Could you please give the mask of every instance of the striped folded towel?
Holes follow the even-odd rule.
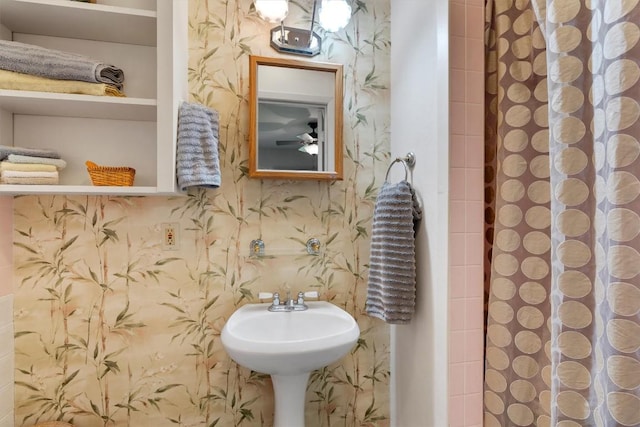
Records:
[[[13,90],[36,91],[54,93],[77,94],[100,96],[109,96],[124,97],[125,95],[116,86],[104,83],[97,83],[73,80],[60,80],[20,73],[0,69],[0,89]]]
[[[371,316],[381,319],[390,324],[404,324],[409,323],[414,312],[416,284],[415,255],[415,229],[422,215],[414,190],[406,180],[395,184],[383,183],[375,203],[372,230],[369,274],[366,304],[366,312]]]
[[[15,171],[38,172],[53,172],[57,171],[56,166],[48,164],[34,163],[12,163],[8,161],[2,161],[0,164],[0,172],[5,171]]]
[[[29,156],[34,156],[59,159],[60,157],[58,153],[52,150],[10,146],[0,145],[0,160],[7,159],[9,155],[14,154],[24,155]]]
[[[97,83],[104,83],[111,84],[122,90],[124,78],[124,72],[119,68],[82,55],[46,48],[40,46],[5,40],[0,40],[0,69],[49,78],[63,80],[73,80]]]
[[[38,172],[16,171],[0,171],[0,183],[9,184],[52,184],[54,185],[59,183],[59,176],[57,171],[53,172],[48,172],[42,171]]]
[[[16,164],[40,164],[51,165],[55,166],[59,170],[63,169],[67,166],[66,161],[58,158],[50,158],[33,156],[25,155],[14,154],[10,154],[7,158],[9,162]]]

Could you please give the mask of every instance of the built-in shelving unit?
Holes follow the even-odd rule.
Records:
[[[150,195],[155,194],[174,194],[178,192],[175,176],[175,148],[178,105],[187,98],[187,71],[188,49],[187,34],[188,0],[157,1],[147,0],[97,0],[97,4],[65,0],[0,0],[0,38],[80,54],[123,69],[125,98],[9,90],[0,90],[0,145],[55,149],[69,165],[60,174],[60,185],[0,185],[0,193],[27,194],[54,193]],[[86,159],[107,166],[128,166],[136,169],[136,178],[133,187],[107,187],[93,186],[85,166]]]

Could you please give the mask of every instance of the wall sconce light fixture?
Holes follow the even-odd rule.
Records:
[[[255,0],[254,5],[259,16],[269,22],[276,22],[280,25],[271,29],[271,47],[280,52],[312,57],[320,53],[322,42],[320,36],[314,31],[314,24],[316,20],[316,11],[319,11],[319,23],[326,31],[334,32],[339,30],[347,25],[351,16],[351,8],[345,0],[314,0],[313,5],[311,24],[309,29],[302,29],[285,26],[283,21],[288,12],[288,0]]]
[[[351,15],[351,8],[345,0],[322,0],[321,6],[319,12],[319,23],[327,32],[335,32],[345,27],[349,22]]]
[[[288,0],[255,0],[255,8],[259,16],[266,21],[273,23],[281,23],[288,14]]]

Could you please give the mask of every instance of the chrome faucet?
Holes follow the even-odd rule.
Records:
[[[318,291],[299,292],[296,299],[291,298],[290,290],[287,290],[287,295],[285,300],[281,302],[279,293],[269,293],[263,292],[259,293],[258,298],[262,300],[272,298],[272,302],[268,309],[270,311],[277,312],[303,311],[308,309],[308,306],[305,302],[305,298],[318,298]]]

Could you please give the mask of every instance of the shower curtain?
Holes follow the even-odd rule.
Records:
[[[640,103],[640,0],[487,0],[487,25],[486,234],[488,243],[486,352],[485,375],[485,426],[632,426],[640,424]]]

